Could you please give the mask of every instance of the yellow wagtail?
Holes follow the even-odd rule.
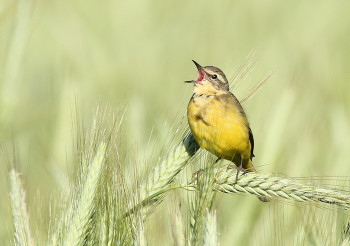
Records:
[[[252,162],[254,146],[254,138],[245,113],[239,101],[229,90],[229,85],[226,76],[219,68],[211,66],[202,67],[197,62],[193,61],[197,67],[199,74],[197,79],[185,82],[194,84],[194,93],[190,100],[188,107],[187,115],[190,128],[193,135],[200,147],[205,149],[218,157],[218,162],[221,158],[231,161],[238,167],[238,171],[242,169],[247,172],[255,171]]]

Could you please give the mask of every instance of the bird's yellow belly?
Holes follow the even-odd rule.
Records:
[[[190,103],[188,107],[188,118],[190,127],[195,139],[201,147],[221,158],[230,160],[236,163],[240,161],[241,158],[246,159],[250,159],[250,152],[251,148],[249,140],[249,135],[248,130],[241,115],[233,107],[229,108],[226,107],[216,100],[215,102],[206,103],[206,107],[200,107],[194,102]]]

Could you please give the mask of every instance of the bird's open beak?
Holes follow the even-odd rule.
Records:
[[[199,74],[197,79],[195,80],[185,81],[185,83],[196,83],[202,81],[204,77],[204,72],[202,66],[196,62],[197,61],[192,60],[193,62],[196,66],[198,70],[198,72]]]
[[[196,66],[198,70],[198,71],[202,70],[202,66],[196,62],[197,61],[192,60],[193,62]]]

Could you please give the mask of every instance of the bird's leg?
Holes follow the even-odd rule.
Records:
[[[236,182],[237,184],[239,172],[243,169],[243,164],[242,166],[243,162],[243,158],[241,156],[240,165],[241,166],[237,167],[236,180]]]
[[[198,181],[198,179],[201,174],[204,173],[205,170],[203,169],[199,169],[199,170],[193,173],[192,178],[192,179],[197,178],[197,183]],[[221,159],[221,157],[219,157],[214,163],[215,166]]]

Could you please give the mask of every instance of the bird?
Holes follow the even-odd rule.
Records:
[[[230,92],[228,80],[222,70],[213,66],[202,66],[192,59],[198,70],[198,76],[196,80],[185,81],[185,83],[192,83],[195,87],[187,108],[187,116],[190,129],[193,136],[200,147],[210,152],[218,157],[217,162],[222,159],[228,160],[234,163],[237,170],[236,182],[241,170],[245,172],[255,172],[256,170],[253,165],[252,160],[254,156],[254,137],[247,118],[242,106],[237,98]]]

